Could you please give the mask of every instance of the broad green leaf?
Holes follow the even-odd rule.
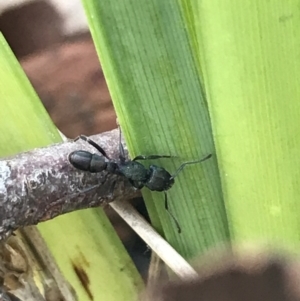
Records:
[[[257,241],[290,249],[298,252],[299,247],[300,177],[300,160],[298,155],[300,147],[299,131],[300,101],[300,20],[299,1],[294,0],[284,1],[275,0],[267,1],[250,0],[240,1],[207,0],[198,2],[198,17],[197,30],[201,53],[205,86],[208,99],[224,194],[231,232],[235,242],[240,243]]]
[[[173,155],[177,157],[171,160],[167,159],[151,162],[162,166],[173,174],[182,162],[199,159],[212,152],[213,158],[200,164],[189,166],[177,177],[175,185],[168,191],[169,207],[178,220],[182,228],[182,234],[177,234],[175,226],[164,208],[163,194],[158,192],[151,193],[145,188],[143,192],[153,222],[159,230],[164,232],[166,237],[177,250],[186,257],[195,256],[209,247],[228,239],[228,230],[213,142],[209,114],[201,84],[198,62],[195,55],[195,44],[190,42],[190,37],[186,26],[185,15],[178,1],[165,1],[157,0],[147,1],[135,0],[113,1],[83,0],[89,21],[90,27],[119,120],[132,156],[142,154],[154,154]],[[159,217],[163,230],[157,221]]]

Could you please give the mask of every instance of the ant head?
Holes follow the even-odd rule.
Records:
[[[149,189],[155,191],[164,191],[168,190],[173,186],[174,182],[174,180],[171,175],[167,170],[162,167],[154,165],[151,165],[149,168],[150,173],[149,176],[147,183],[144,185]]]

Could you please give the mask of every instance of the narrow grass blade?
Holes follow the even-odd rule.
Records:
[[[39,225],[39,229],[56,259],[62,271],[77,293],[79,300],[134,300],[142,286],[141,278],[107,218],[101,209],[94,209],[69,214]],[[58,133],[26,77],[2,36],[0,36],[0,114],[1,140],[0,151],[2,156],[11,154],[60,141]]]

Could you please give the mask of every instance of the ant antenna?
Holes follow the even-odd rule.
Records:
[[[171,218],[174,222],[176,226],[177,230],[180,235],[181,232],[181,228],[179,224],[179,223],[175,217],[169,209],[167,198],[167,193],[168,192],[164,191],[165,197],[165,210],[167,211]]]
[[[212,154],[210,154],[201,159],[196,161],[190,161],[182,163],[180,166],[175,172],[170,179],[171,180],[178,176],[179,173],[183,170],[186,165],[195,164],[202,162],[212,157]]]
[[[84,135],[82,135],[78,136],[78,137],[74,139],[74,141],[78,141],[80,139],[85,141],[91,145],[95,148],[105,157],[110,160],[110,159],[102,147],[95,142],[91,139],[88,137]]]
[[[196,161],[191,161],[185,162],[182,164],[180,166],[172,176],[170,179],[171,180],[175,178],[184,168],[186,165],[195,164],[202,162],[210,158],[211,158],[212,154],[210,154],[201,159]],[[166,191],[164,191],[165,195],[165,208],[168,213],[175,223],[177,228],[178,233],[180,234],[181,232],[181,228],[179,224],[179,223],[175,217],[169,209],[167,195]]]

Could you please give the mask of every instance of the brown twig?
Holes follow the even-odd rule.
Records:
[[[125,200],[136,196],[138,193],[125,178],[110,174],[105,171],[100,173],[95,173],[83,172],[76,169],[69,163],[68,158],[69,153],[75,150],[84,149],[93,152],[98,152],[84,141],[70,141],[61,143],[19,154],[13,157],[0,160],[0,240],[4,239],[12,233],[17,228],[36,224],[53,218],[59,215],[81,209],[99,206],[105,203],[120,199]],[[112,159],[118,159],[118,130],[113,131],[94,136],[91,138],[101,145]],[[116,180],[116,184],[112,190],[113,184]]]

